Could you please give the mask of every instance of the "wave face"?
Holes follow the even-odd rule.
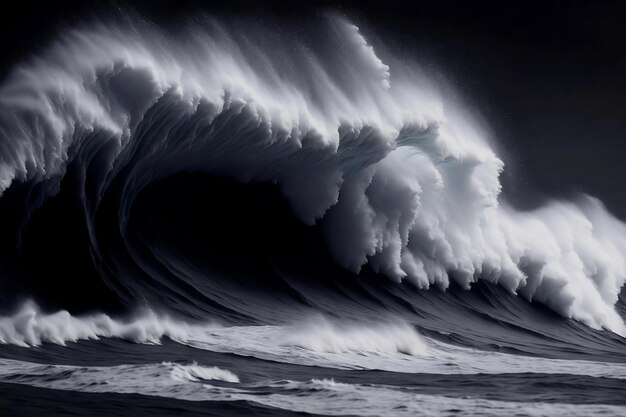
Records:
[[[60,380],[37,373],[37,359],[5,348],[3,356],[23,361],[24,375],[1,371],[0,382],[98,393],[135,393],[205,401],[208,381],[217,381],[214,401],[240,400],[295,411],[315,411],[290,400],[289,394],[340,392],[346,398],[370,398],[368,381],[347,385],[328,378],[352,378],[349,370],[375,368],[390,373],[430,373],[434,386],[449,388],[449,381],[431,375],[521,372],[549,374],[559,384],[559,374],[577,375],[585,386],[600,377],[619,385],[624,378],[625,303],[620,293],[626,279],[626,226],[593,197],[583,196],[574,201],[552,201],[532,211],[520,211],[503,199],[499,177],[504,167],[491,138],[444,89],[433,84],[416,64],[374,49],[356,26],[336,17],[326,17],[311,32],[273,29],[258,24],[208,21],[175,34],[143,23],[121,26],[101,24],[68,32],[31,60],[15,67],[0,87],[0,272],[1,344],[34,346],[110,338],[152,344],[174,339],[191,366],[154,354],[154,363],[119,364],[112,359],[104,368],[63,369],[76,361],[51,352]],[[105,387],[95,375],[136,371],[155,383]],[[457,406],[480,410],[493,406],[495,414],[516,408],[514,389],[508,394]],[[392,378],[378,387],[389,405],[416,395],[395,390]],[[270,361],[309,379],[298,381],[271,374]],[[265,373],[272,378],[265,401],[255,394],[263,383],[254,379]],[[304,364],[334,370],[320,376],[296,367]],[[206,367],[188,352],[212,352]],[[443,402],[432,400],[434,413],[448,412]],[[229,365],[254,366],[246,375]],[[610,409],[624,405],[608,394]],[[241,381],[243,389],[218,386]],[[346,411],[329,404],[328,415]],[[250,357],[241,365],[231,355]],[[573,359],[570,365],[546,358]],[[87,359],[89,342],[80,342]],[[558,411],[537,407],[536,414]],[[499,351],[484,359],[482,351]],[[554,402],[565,401],[556,390]]]

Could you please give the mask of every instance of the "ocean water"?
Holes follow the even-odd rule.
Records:
[[[372,46],[361,29],[340,17],[326,16],[304,33],[255,21],[199,19],[175,33],[133,17],[123,24],[104,22],[68,29],[32,57],[15,66],[0,86],[0,411],[2,415],[295,415],[564,415],[621,415],[626,413],[626,292],[626,226],[592,196],[550,201],[533,211],[516,210],[501,194],[500,175],[506,167],[496,150],[497,142],[450,90],[433,82],[421,63]]]

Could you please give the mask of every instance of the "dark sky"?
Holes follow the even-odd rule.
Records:
[[[626,171],[626,3],[618,1],[523,2],[449,1],[400,1],[308,2],[305,7],[297,1],[178,1],[100,2],[95,6],[86,1],[61,1],[42,3],[21,0],[13,11],[4,10],[0,18],[2,58],[0,72],[2,76],[17,62],[40,48],[58,31],[89,18],[120,18],[119,9],[129,10],[166,25],[180,24],[190,15],[202,11],[212,14],[244,14],[262,19],[268,16],[284,21],[305,21],[310,16],[332,10],[340,12],[365,29],[366,34],[370,31],[396,55],[405,54],[446,80],[460,95],[465,103],[481,116],[491,129],[507,165],[503,180],[507,197],[520,207],[532,207],[548,196],[569,197],[583,191],[600,197],[615,214],[626,220],[626,195],[622,186]]]

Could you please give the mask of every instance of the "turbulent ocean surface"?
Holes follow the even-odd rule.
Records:
[[[96,23],[67,31],[5,75],[0,90],[0,414],[8,416],[49,415],[289,415],[293,414],[383,416],[443,415],[626,415],[626,292],[626,226],[592,197],[553,201],[531,211],[518,210],[501,195],[500,174],[505,167],[497,152],[497,142],[445,86],[438,85],[418,63],[371,45],[362,30],[342,18],[327,16],[318,20],[315,29],[277,27],[266,22],[198,20],[175,32],[135,19],[116,24]]]

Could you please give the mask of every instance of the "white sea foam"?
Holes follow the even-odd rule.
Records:
[[[368,322],[339,321],[316,317],[286,326],[227,326],[191,324],[146,310],[135,315],[133,319],[113,319],[103,314],[97,314],[75,317],[66,312],[43,314],[33,303],[28,303],[13,316],[0,318],[0,343],[27,347],[50,343],[65,345],[69,342],[107,338],[118,338],[137,343],[158,344],[164,336],[197,349],[234,354],[285,363],[343,369],[377,369],[404,373],[467,374],[537,373],[582,375],[626,379],[626,364],[578,360],[560,360],[485,351],[451,345],[419,335],[413,327],[400,321]],[[166,362],[171,378],[192,382],[211,380],[238,382],[238,376],[226,370],[195,364],[185,365]]]
[[[367,325],[356,326],[352,323],[334,322],[320,318],[316,318],[287,328],[283,337],[279,339],[281,345],[288,346],[295,346],[319,353],[334,353],[339,354],[349,352],[354,352],[364,354],[390,354],[400,353],[415,356],[428,355],[428,348],[413,328],[407,324],[401,322],[383,323],[371,323]]]
[[[405,373],[448,374],[472,374],[537,373],[582,375],[626,379],[626,364],[579,360],[566,360],[531,357],[455,346],[422,336],[410,325],[397,321],[373,323],[334,321],[317,317],[287,326],[241,326],[217,328],[195,334],[183,343],[197,348],[216,352],[231,353],[279,362],[341,369],[372,370],[383,370]]]
[[[175,380],[197,382],[215,380],[233,383],[240,383],[238,376],[227,370],[221,369],[217,367],[210,367],[200,366],[195,362],[190,365],[185,365],[173,363],[165,363],[165,365],[172,367],[171,375]]]
[[[199,383],[195,380],[172,378],[171,374],[177,365],[168,363],[140,365],[124,365],[108,367],[84,367],[53,365],[42,365],[19,361],[0,359],[0,381],[25,384],[55,389],[97,393],[131,393],[192,401],[241,401],[293,411],[326,415],[350,415],[373,416],[384,415],[403,416],[426,415],[448,415],[456,410],[463,410],[463,415],[474,416],[496,416],[516,414],[523,408],[524,415],[533,416],[561,415],[584,416],[623,415],[624,406],[508,401],[501,401],[470,397],[457,398],[439,395],[426,395],[407,387],[400,388],[381,384],[354,384],[339,382],[332,379],[314,379],[302,381],[286,380],[262,381],[230,385],[234,380],[226,380],[226,384]],[[229,373],[221,373],[232,379],[233,375]],[[208,371],[213,376],[215,371]]]

